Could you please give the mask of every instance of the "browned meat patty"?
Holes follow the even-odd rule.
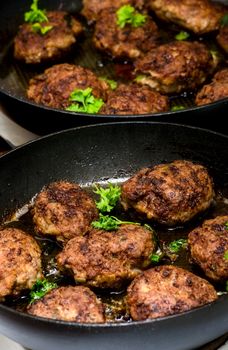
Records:
[[[107,102],[102,108],[100,112],[102,114],[119,114],[123,115],[132,114],[144,114],[149,113],[164,112],[169,110],[169,101],[167,97],[153,90],[147,86],[140,86],[136,84],[130,84],[128,85],[124,84],[120,84],[117,89],[111,92],[108,96]]]
[[[76,41],[76,37],[81,33],[83,29],[81,24],[75,19],[73,17],[62,11],[51,11],[46,13],[49,22],[40,23],[42,27],[47,26],[52,26],[52,29],[43,35],[35,31],[30,23],[25,23],[20,26],[17,34],[14,40],[14,57],[25,62],[34,64],[57,58],[70,49]]]
[[[206,220],[201,227],[199,227],[190,232],[188,238],[188,242],[190,247],[191,255],[195,263],[199,265],[207,276],[215,281],[224,280],[228,280],[228,258],[226,258],[225,254],[228,253],[228,228],[225,223],[228,223],[228,215],[226,216],[220,216],[210,220]]]
[[[29,314],[52,319],[74,322],[81,323],[105,323],[104,312],[104,308],[101,302],[97,298],[96,296],[89,288],[81,286],[68,286],[54,289],[48,293],[41,299],[29,306],[27,310]]]
[[[83,237],[77,237],[68,241],[63,251],[58,254],[57,258],[57,262],[60,267],[70,269],[74,275],[75,281],[95,287],[104,288],[118,288],[122,286],[124,282],[131,280],[137,275],[150,263],[150,256],[155,248],[155,244],[153,240],[152,232],[145,228],[137,225],[123,225],[116,231],[107,231],[92,229]]]
[[[66,109],[72,102],[68,100],[72,92],[76,89],[84,90],[89,87],[92,88],[92,93],[94,97],[106,100],[106,92],[109,88],[108,84],[103,80],[99,79],[93,72],[86,68],[66,63],[67,64],[59,64],[45,70],[43,74],[37,76],[30,80],[27,92],[28,98],[39,104],[45,105],[49,107],[55,108]]]
[[[124,57],[133,59],[139,57],[141,53],[146,52],[158,45],[157,41],[158,37],[158,30],[156,24],[147,16],[146,22],[141,26],[137,27],[133,27],[128,23],[124,28],[120,28],[117,23],[117,17],[116,8],[109,8],[101,11],[95,26],[95,30],[94,34],[93,39],[94,44],[97,49],[104,51],[108,53],[114,57]]]
[[[227,25],[222,27],[221,27],[219,31],[219,34],[217,36],[217,40],[218,44],[222,47],[225,52],[228,53],[228,27]]]
[[[177,160],[167,164],[156,165],[150,168],[145,168],[141,170],[134,175],[122,185],[122,193],[121,202],[125,210],[133,208],[138,212],[147,216],[148,219],[154,220],[160,223],[172,226],[181,223],[185,223],[196,215],[209,207],[212,202],[214,194],[212,180],[209,175],[206,168],[201,165],[191,163],[193,162],[182,160]]]
[[[143,320],[167,316],[169,315],[178,314],[214,301],[217,299],[217,294],[215,289],[210,283],[188,271],[176,266],[165,266],[165,265],[150,269],[137,276],[129,286],[127,292],[127,303],[133,320]]]
[[[228,68],[226,68],[216,73],[210,84],[207,84],[203,86],[201,90],[197,93],[195,101],[196,105],[202,105],[212,103],[219,100],[226,98],[228,98]]]
[[[225,9],[222,5],[216,4],[209,0],[148,0],[149,6],[155,12],[157,16],[166,21],[175,23],[198,34],[202,34],[216,30],[219,28],[220,20],[225,13]]]
[[[135,62],[135,74],[142,76],[140,80],[141,84],[146,84],[160,92],[167,93],[178,93],[184,90],[193,90],[203,83],[208,76],[213,72],[217,62],[214,62],[213,57],[211,53],[204,44],[196,42],[177,41],[164,44],[157,48],[153,49],[142,58],[137,59]]]
[[[33,209],[33,220],[37,231],[43,234],[52,235],[56,236],[57,240],[61,241],[65,241],[77,236],[83,235],[88,229],[91,222],[97,218],[98,212],[94,201],[86,191],[82,189],[79,185],[65,181],[59,181],[47,185],[36,197]]]
[[[36,281],[38,279],[42,277],[41,259],[41,251],[39,246],[32,236],[31,236],[19,229],[13,228],[7,228],[0,230],[0,300],[3,300],[5,296],[18,294],[22,290],[31,288]]]
[[[82,13],[89,21],[93,21],[98,19],[97,18],[99,14],[102,10],[112,8],[110,7],[115,7],[116,9],[124,5],[129,4],[137,8],[138,9],[142,9],[144,5],[144,0],[114,0],[116,1],[108,0],[83,0],[83,6]]]

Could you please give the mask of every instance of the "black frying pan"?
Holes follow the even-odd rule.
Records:
[[[52,64],[35,67],[29,67],[18,62],[13,59],[13,54],[12,41],[18,29],[18,27],[23,21],[23,15],[30,7],[32,0],[14,1],[16,0],[8,0],[0,2],[0,14],[1,18],[0,25],[0,95],[5,107],[17,122],[28,128],[32,129],[38,133],[42,134],[66,128],[82,125],[92,124],[98,122],[129,120],[149,120],[165,122],[174,122],[210,128],[214,130],[226,131],[225,122],[228,111],[228,99],[204,106],[198,107],[194,107],[194,94],[188,94],[186,98],[184,95],[172,98],[173,105],[183,105],[187,109],[176,112],[159,113],[150,115],[112,116],[77,114],[37,105],[29,101],[26,97],[26,89],[30,78],[41,72]],[[71,53],[71,54],[64,58],[64,62],[75,63],[93,69],[98,75],[113,77],[115,69],[120,67],[109,60],[104,59],[104,56],[91,47],[90,40],[83,38]],[[53,9],[63,9],[74,14],[79,13],[83,2],[79,0],[72,1],[68,0],[40,0],[40,7],[48,10]],[[170,33],[170,25],[165,29]],[[210,37],[207,41],[212,44]],[[228,0],[221,1],[228,4]],[[213,38],[213,50],[215,40]],[[84,36],[88,38],[88,33]]]
[[[114,179],[118,181],[129,176],[142,167],[179,159],[186,159],[202,163],[207,167],[214,179],[216,187],[227,197],[228,191],[228,137],[220,134],[200,129],[180,125],[148,122],[105,124],[77,128],[53,134],[32,142],[13,151],[0,158],[0,215],[3,217],[16,208],[24,205],[47,183],[64,178],[84,185],[100,181]],[[0,304],[0,332],[27,347],[34,350],[133,350],[137,350],[141,348],[145,350],[177,350],[194,349],[228,332],[228,300],[227,295],[222,295],[216,302],[180,315],[142,322],[99,325],[83,325],[50,320],[34,317],[13,310]]]

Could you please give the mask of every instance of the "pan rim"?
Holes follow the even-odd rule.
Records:
[[[153,117],[157,118],[167,116],[181,115],[187,113],[197,113],[195,112],[201,113],[207,111],[209,111],[215,107],[225,107],[228,103],[228,97],[206,104],[199,106],[194,106],[187,108],[179,110],[173,111],[170,110],[166,112],[153,113],[139,114],[129,114],[125,115],[121,114],[102,114],[96,113],[98,114],[84,113],[72,112],[61,109],[54,108],[33,102],[28,99],[21,97],[15,96],[8,91],[5,91],[0,85],[0,93],[6,96],[11,99],[23,104],[36,109],[41,112],[43,111],[55,113],[64,118],[66,115],[71,118],[75,118],[82,117],[91,119],[95,118],[104,119],[108,118],[111,119],[120,119],[124,119],[128,120],[130,118],[140,119],[148,117],[148,118]]]

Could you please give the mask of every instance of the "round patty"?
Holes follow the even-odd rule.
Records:
[[[164,265],[147,270],[135,278],[128,288],[126,300],[133,320],[143,320],[167,316],[169,315],[178,314],[214,301],[217,299],[217,294],[214,288],[210,283],[188,271],[178,267]]]
[[[169,110],[169,101],[167,97],[153,90],[147,86],[140,86],[136,84],[132,84],[128,85],[124,84],[120,84],[117,89],[109,93],[106,104],[102,108],[100,112],[102,114],[119,114],[123,115],[134,114],[138,114],[155,113],[164,112]]]
[[[191,255],[195,263],[199,265],[206,275],[208,277],[216,281],[223,281],[228,279],[228,257],[225,255],[228,254],[228,225],[228,215],[226,216],[220,216],[210,220],[206,220],[201,227],[195,229],[189,233],[188,239]]]
[[[82,189],[79,185],[65,181],[58,181],[50,184],[43,188],[43,190],[39,193],[35,199],[33,210],[33,220],[37,231],[43,234],[55,235],[58,241],[65,241],[76,236],[83,235],[88,229],[91,222],[97,218],[98,212],[94,201],[86,191]]]
[[[106,100],[106,92],[109,88],[109,85],[104,80],[100,79],[91,71],[89,69],[74,65],[65,63],[52,66],[52,67],[45,70],[43,74],[38,75],[30,80],[27,92],[28,98],[39,104],[42,104],[54,108],[66,109],[72,102],[68,100],[72,92],[76,89],[84,90],[89,87],[92,88],[92,93],[94,97]]]
[[[96,21],[99,14],[102,10],[111,8],[112,7],[117,9],[122,6],[128,4],[133,6],[137,8],[138,9],[142,9],[144,4],[144,0],[114,0],[116,1],[108,0],[83,0],[83,5],[82,14],[86,17],[88,21]]]
[[[175,41],[173,42],[161,45],[147,53],[142,58],[138,58],[135,62],[135,74],[141,76],[140,83],[148,85],[158,91],[164,93],[177,93],[188,90],[192,90],[200,86],[213,71],[217,63],[211,53],[203,43],[182,41]]]
[[[207,209],[211,204],[214,196],[213,183],[208,173],[206,168],[201,165],[191,163],[193,162],[182,160],[177,160],[170,163],[157,165],[150,168],[145,168],[141,170],[134,175],[122,185],[122,191],[121,202],[125,210],[133,208],[138,212],[147,216],[148,219],[154,220],[162,224],[169,225],[174,225],[186,222],[192,218],[197,214]]]
[[[98,19],[96,23],[95,28],[93,39],[94,44],[97,49],[104,51],[108,53],[114,57],[125,57],[134,59],[140,56],[142,52],[147,52],[158,45],[157,41],[158,37],[158,30],[156,25],[147,15],[146,21],[143,25],[138,27],[134,27],[129,24],[127,24],[124,28],[120,28],[117,23],[117,8],[108,8],[100,12]]]
[[[90,230],[84,237],[76,237],[68,242],[62,252],[57,255],[57,262],[60,267],[70,269],[74,275],[75,281],[83,283],[94,287],[105,288],[118,288],[122,286],[124,282],[131,280],[145,267],[150,263],[150,256],[154,250],[155,244],[153,241],[152,232],[145,228],[137,225],[123,225],[116,231],[106,231],[94,229]]]
[[[215,102],[216,101],[226,98],[228,98],[228,68],[226,68],[216,73],[211,83],[203,86],[201,90],[197,93],[195,101],[196,105],[202,105]]]
[[[14,57],[27,63],[35,64],[52,59],[58,58],[64,53],[69,50],[76,41],[76,37],[81,33],[83,29],[81,24],[75,19],[64,11],[51,11],[46,13],[49,22],[43,22],[39,24],[43,27],[51,26],[53,28],[44,34],[34,31],[33,24],[27,23],[22,24],[19,28],[19,30],[14,40]]]
[[[104,313],[104,309],[102,303],[98,300],[96,296],[89,288],[81,286],[68,286],[54,289],[48,293],[41,299],[29,306],[27,310],[29,314],[52,319],[74,322],[81,323],[105,323]]]
[[[33,237],[19,229],[13,228],[6,228],[1,230],[0,231],[0,300],[9,295],[17,295],[21,291],[25,289],[31,289],[36,280],[42,277],[41,256],[41,251],[39,246]]]
[[[209,0],[148,0],[148,6],[155,12],[157,16],[166,21],[175,23],[198,34],[207,33],[218,29],[220,24],[221,19],[225,13],[225,7],[219,4],[217,4]]]

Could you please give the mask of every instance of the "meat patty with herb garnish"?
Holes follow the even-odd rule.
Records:
[[[217,30],[219,27],[220,21],[225,12],[225,8],[223,5],[214,3],[209,0],[149,0],[147,6],[155,12],[157,16],[166,21],[175,23],[198,34],[202,34]]]
[[[214,195],[213,182],[204,166],[184,160],[177,160],[170,163],[156,165],[150,168],[145,168],[141,170],[134,175],[122,185],[122,191],[121,202],[125,210],[133,208],[139,213],[144,215],[149,219],[156,221],[162,224],[173,226],[178,224],[187,222],[199,213],[204,211],[211,205]]]
[[[228,68],[226,68],[216,73],[212,80],[212,82],[203,86],[196,96],[195,102],[198,106],[215,102],[216,101],[226,98],[228,98]]]
[[[84,99],[93,97],[93,103],[89,100],[87,104],[91,104],[96,104],[97,100],[106,100],[106,95],[110,85],[104,80],[100,79],[89,69],[74,65],[65,63],[52,66],[52,67],[45,70],[43,74],[38,75],[30,80],[27,92],[28,98],[39,104],[54,108],[67,109],[72,107],[69,107],[78,103],[74,101],[74,95],[80,94]],[[80,111],[81,104],[79,102],[79,106],[78,110]],[[74,111],[78,111],[76,107]],[[77,97],[75,97],[76,101]]]
[[[104,308],[102,304],[95,295],[89,288],[81,286],[67,286],[65,287],[61,287],[54,289],[47,294],[41,299],[35,302],[28,307],[27,312],[32,315],[58,320],[81,323],[105,323]]]
[[[76,41],[76,37],[83,31],[82,24],[64,11],[51,11],[46,13],[47,22],[27,23],[22,24],[19,28],[19,30],[14,40],[14,55],[16,59],[24,61],[31,64],[35,64],[60,57],[71,48]]]
[[[70,269],[74,275],[75,281],[94,287],[119,289],[123,284],[137,276],[144,268],[150,264],[150,256],[155,248],[155,244],[153,238],[153,233],[148,229],[139,225],[127,224],[120,226],[117,230],[111,231],[92,229],[83,237],[76,237],[68,241],[62,252],[57,255],[57,263],[61,269]]]
[[[117,57],[130,58],[134,59],[138,57],[143,53],[147,52],[158,45],[157,41],[158,37],[158,30],[156,25],[150,17],[145,14],[137,12],[135,8],[129,5],[127,5],[118,9],[112,8],[105,9],[101,11],[95,26],[93,41],[96,48],[109,54],[113,57]]]
[[[195,263],[199,265],[206,275],[208,277],[213,280],[218,281],[223,281],[228,279],[228,215],[224,216],[219,216],[213,219],[204,221],[201,227],[195,229],[189,233],[188,239],[191,255]]]
[[[65,181],[60,181],[58,182],[53,182],[42,189],[35,199],[33,210],[33,219],[36,230],[42,234],[56,236],[56,239],[60,241],[65,241],[77,236],[83,235],[88,231],[90,223],[98,217],[98,212],[94,201],[86,191],[84,190],[77,184]]]
[[[142,10],[144,5],[144,0],[114,0],[116,1],[110,0],[83,0],[83,5],[82,14],[86,17],[88,21],[93,21],[97,20],[97,18],[100,12],[105,9],[114,8],[118,9],[120,7],[127,4],[131,5],[140,10]]]
[[[217,62],[211,53],[203,43],[180,41],[176,41],[170,43],[164,44],[154,49],[135,61],[135,76],[140,75],[139,83],[148,85],[158,91],[164,93],[178,93],[187,90],[193,90],[203,83],[208,76],[213,72],[217,64]]]
[[[127,296],[126,300],[133,320],[137,321],[167,316],[181,313],[212,302],[217,299],[217,293],[213,286],[207,281],[182,268],[170,265],[169,267],[165,265],[150,269],[137,276],[130,285],[127,290]]]
[[[106,104],[101,108],[100,113],[103,114],[119,114],[123,115],[134,114],[138,114],[155,113],[164,112],[169,110],[169,102],[168,97],[161,94],[153,90],[147,86],[140,86],[136,84],[131,84],[127,85],[125,84],[121,84],[115,90],[110,92],[108,96]]]
[[[6,295],[17,295],[23,290],[31,288],[37,279],[42,278],[41,253],[41,249],[33,237],[21,230],[16,228],[5,228],[0,231],[0,300],[3,300]]]

